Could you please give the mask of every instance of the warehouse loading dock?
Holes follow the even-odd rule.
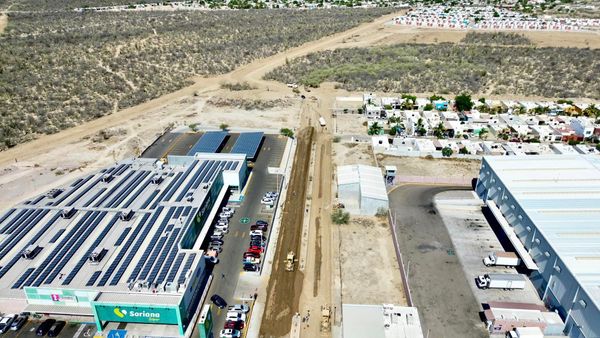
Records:
[[[513,230],[510,226],[508,222],[502,214],[495,202],[491,200],[487,200],[486,204],[491,212],[498,222],[501,228],[508,238],[518,254],[522,261],[529,270],[537,271],[539,269]]]

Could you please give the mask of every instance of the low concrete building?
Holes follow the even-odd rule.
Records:
[[[376,167],[364,165],[348,165],[338,167],[338,195],[340,200],[351,214],[368,215],[375,215],[381,209],[388,210],[388,199],[387,192],[383,176],[380,169]]]
[[[342,338],[423,338],[423,335],[418,313],[417,308],[413,307],[403,307],[390,304],[377,305],[355,304],[342,304],[343,315],[342,332]]]

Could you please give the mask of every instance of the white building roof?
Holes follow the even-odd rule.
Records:
[[[387,201],[388,199],[386,187],[381,170],[377,167],[362,165],[346,165],[338,167],[338,185],[350,184],[354,184],[358,183],[360,186],[360,192],[361,198],[367,197]]]
[[[563,154],[565,155],[544,155],[523,157],[513,156],[508,157],[490,156],[484,158],[543,236],[599,308],[600,305],[600,157],[596,156]]]
[[[350,338],[423,338],[421,326],[417,309],[413,307],[402,307],[389,304],[379,305],[347,304],[343,304],[343,338]]]

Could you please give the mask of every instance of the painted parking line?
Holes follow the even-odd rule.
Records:
[[[246,237],[246,232],[242,232],[242,233],[241,237],[244,238]]]

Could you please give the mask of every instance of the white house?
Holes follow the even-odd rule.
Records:
[[[593,123],[586,117],[577,117],[579,118],[574,118],[570,121],[570,125],[571,127],[575,132],[578,136],[585,138],[591,137],[594,133],[595,128]]]

